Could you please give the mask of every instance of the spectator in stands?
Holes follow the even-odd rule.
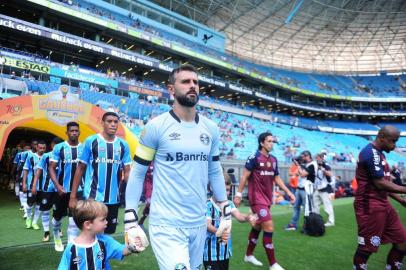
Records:
[[[225,157],[226,155],[225,151],[223,150],[225,149],[220,149],[220,153],[219,156],[221,157]]]
[[[291,162],[293,156],[292,155],[291,147],[289,146],[290,145],[286,146],[284,153],[285,159],[285,163],[288,164]]]
[[[240,146],[241,148],[245,148],[245,144],[244,141],[241,141]]]
[[[236,157],[234,152],[234,148],[231,148],[229,152],[227,154],[227,159],[235,159]]]

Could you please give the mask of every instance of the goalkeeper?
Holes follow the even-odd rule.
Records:
[[[162,114],[148,122],[141,134],[128,181],[126,192],[126,209],[124,219],[125,230],[129,240],[139,229],[136,212],[143,187],[143,181],[150,162],[154,161],[153,187],[149,220],[149,234],[152,248],[161,270],[188,269],[199,269],[203,261],[203,253],[207,229],[206,218],[207,185],[211,186],[215,197],[222,203],[220,207],[223,215],[219,231],[229,231],[231,224],[231,217],[230,206],[227,201],[224,178],[219,160],[219,130],[215,123],[200,115],[195,111],[199,93],[198,76],[193,66],[189,65],[182,65],[172,71],[169,77],[168,90],[174,99],[173,110]]]
[[[248,179],[248,195],[252,212],[258,215],[257,225],[253,227],[249,235],[248,244],[244,261],[258,266],[262,266],[262,262],[258,261],[253,254],[261,230],[264,230],[263,239],[263,243],[270,267],[270,270],[284,270],[276,261],[273,242],[272,240],[274,228],[273,222],[270,211],[270,207],[272,203],[274,182],[289,196],[292,204],[295,200],[295,197],[285,185],[279,175],[277,159],[270,153],[273,147],[274,139],[271,132],[266,132],[259,135],[258,140],[258,151],[249,157],[246,163],[240,183],[234,199],[234,202],[237,207],[239,206],[242,198],[242,192]]]

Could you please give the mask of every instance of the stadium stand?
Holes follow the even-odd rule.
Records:
[[[103,19],[110,20],[128,27],[132,27],[144,32],[148,35],[155,36],[173,42],[178,43],[182,46],[223,60],[234,65],[245,68],[252,72],[256,72],[262,75],[267,76],[287,85],[296,87],[318,93],[333,95],[368,97],[406,97],[406,91],[402,91],[401,82],[406,80],[406,75],[396,75],[392,76],[384,74],[380,74],[377,76],[348,76],[324,74],[304,73],[297,72],[262,66],[226,54],[202,45],[187,40],[173,34],[146,24],[139,19],[123,15],[129,13],[122,9],[122,13],[115,13],[94,4],[83,1],[76,0],[67,5],[65,1],[59,1],[68,6],[78,9],[83,12],[102,17]]]
[[[321,132],[315,127],[324,126],[345,129],[378,131],[378,127],[367,123],[346,122],[329,120],[321,121],[300,117],[294,117],[282,114],[272,114],[272,121],[263,120],[251,117],[208,108],[200,107],[201,113],[218,123],[221,133],[221,156],[230,159],[245,159],[255,149],[257,142],[257,137],[261,132],[270,131],[278,138],[278,143],[274,150],[274,154],[280,161],[289,163],[291,159],[305,149],[312,149],[313,154],[324,151],[328,154],[328,160],[334,164],[349,165],[354,164],[357,154],[362,146],[369,141],[359,136]],[[98,104],[105,109],[120,112],[121,119],[136,135],[140,134],[143,124],[136,120],[142,120],[146,122],[152,117],[166,111],[170,110],[170,106],[163,104],[154,104],[137,99],[123,97],[112,94],[91,91],[71,87],[72,93],[78,93],[83,100],[93,104]],[[58,89],[58,84],[33,80],[24,79],[30,92],[36,92],[40,94],[46,94]],[[393,162],[401,162],[401,157],[395,154],[391,154],[389,159]],[[219,101],[205,97],[205,99],[214,103]],[[221,104],[231,106],[227,101],[220,101]],[[403,137],[399,144],[406,145]],[[233,154],[229,155],[231,149]],[[311,141],[305,138],[312,138]]]
[[[327,150],[331,155],[331,160],[337,159],[351,162],[358,149],[359,145],[365,144],[365,139],[358,140],[358,136],[334,134],[320,131],[324,128],[330,128],[363,132],[367,131],[376,132],[379,127],[372,124],[348,120],[344,121],[309,118],[295,115],[266,111],[253,104],[238,103],[202,95],[202,99],[211,104],[216,104],[247,112],[241,115],[236,112],[209,113],[204,111],[220,125],[226,116],[231,118],[229,123],[238,130],[231,131],[229,126],[224,126],[224,156],[233,148],[233,158],[244,159],[248,154],[246,149],[251,149],[256,142],[255,137],[260,131],[265,131],[264,127],[275,130],[281,139],[275,153],[279,159],[285,159],[286,148],[312,149],[316,151]],[[144,23],[138,18],[104,9],[90,2],[76,1],[54,1],[54,2],[127,26],[136,28],[151,36],[155,36],[219,58],[254,72],[269,76],[285,84],[309,90],[315,93],[325,93],[334,95],[387,97],[392,95],[400,98],[404,94],[398,89],[405,78],[399,75],[391,76],[384,73],[377,76],[347,76],[297,72],[262,66],[248,62],[200,44],[195,43]],[[116,95],[114,87],[107,93],[101,93],[96,85],[84,85],[77,87],[71,87],[73,92],[79,94],[82,99],[93,104],[97,104],[106,109],[120,110],[124,119],[134,127],[133,132],[138,133],[141,127],[137,125],[132,125],[135,119],[146,121],[151,117],[169,109],[169,105],[152,102],[141,98],[133,92],[130,98]],[[148,78],[129,78],[121,74],[107,70],[98,70],[81,65],[65,65],[50,61],[39,54],[16,50],[12,48],[2,47],[0,51],[2,55],[46,64],[75,72],[83,72],[102,78],[106,78],[157,91],[164,92],[165,88],[163,84]],[[32,77],[24,77],[28,91],[34,93],[45,94],[56,90],[60,83],[39,81]],[[251,91],[257,90],[208,73],[203,75],[225,82],[231,83]],[[295,101],[291,100],[287,104],[295,104],[299,106],[316,106],[300,99]],[[352,148],[346,149],[343,143],[337,143],[341,140],[345,142],[360,142]],[[369,113],[375,110],[370,106],[361,107],[356,110]],[[303,139],[309,136],[314,137],[316,142],[325,141],[324,144],[308,142]],[[241,123],[247,123],[251,130],[238,129]],[[379,108],[381,113],[392,112],[391,108]],[[354,108],[340,108],[341,111],[353,112]],[[261,120],[251,116],[256,113],[263,116]],[[292,138],[291,133],[298,133],[304,135]],[[336,108],[326,105],[329,110],[336,113]],[[169,66],[177,66],[174,62],[165,64]],[[263,121],[267,121],[267,125],[263,125]],[[348,141],[346,136],[351,136]],[[402,107],[397,110],[402,111]]]

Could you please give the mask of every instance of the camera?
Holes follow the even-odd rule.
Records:
[[[293,157],[292,160],[292,162],[296,162],[300,164],[302,163],[302,160],[300,156],[296,156],[298,157]]]
[[[323,160],[319,160],[318,162],[317,160],[318,166],[325,168],[326,164],[327,163]]]

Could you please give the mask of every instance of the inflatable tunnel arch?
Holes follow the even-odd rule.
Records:
[[[0,157],[2,156],[7,140],[12,130],[16,128],[30,128],[47,132],[66,140],[66,124],[71,121],[79,122],[81,133],[79,140],[83,142],[85,138],[91,135],[102,131],[101,124],[101,119],[105,111],[98,107],[81,100],[75,95],[63,92],[62,85],[59,90],[46,95],[26,96],[21,96],[0,101]],[[131,156],[135,154],[135,149],[138,143],[136,136],[128,129],[120,123],[117,133],[117,135],[127,141],[130,147]]]

